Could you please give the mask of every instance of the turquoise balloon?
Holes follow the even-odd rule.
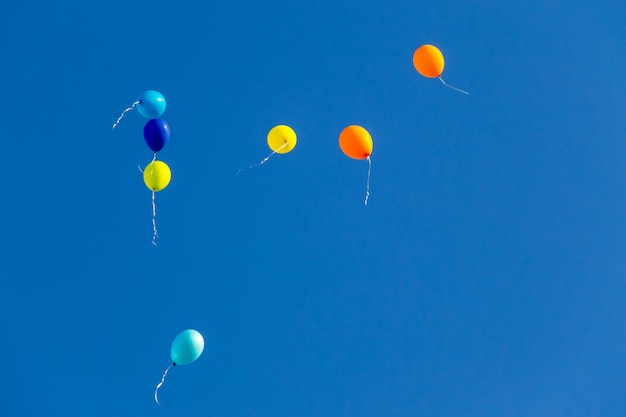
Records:
[[[202,354],[204,347],[204,340],[202,335],[198,331],[191,329],[187,329],[178,334],[173,341],[171,349],[171,358],[175,365],[185,365],[194,361]]]
[[[141,115],[147,118],[156,118],[163,114],[165,110],[166,106],[166,101],[163,95],[157,91],[153,90],[147,90],[141,94],[138,98],[139,104],[137,105],[137,109]]]

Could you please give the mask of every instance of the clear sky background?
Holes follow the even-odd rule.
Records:
[[[135,1],[12,2],[0,6],[1,195],[0,200],[0,354],[4,359],[0,388],[0,416],[180,416],[357,417],[626,416],[626,30],[626,3],[620,1],[427,2],[383,0],[196,2]],[[152,245],[150,195],[137,168],[152,159],[141,132],[146,119],[133,110],[114,132],[110,127],[122,110],[147,88],[164,93],[172,138],[159,157],[170,165],[174,177],[167,189],[157,194],[158,247]],[[168,364],[171,340],[185,328],[197,328],[206,338],[206,351],[194,364],[173,368],[159,394],[163,407],[156,406],[152,392]],[[368,163],[347,158],[337,146],[339,132],[350,123],[365,126],[374,139],[369,206],[363,204]],[[471,93],[468,97],[414,72],[412,52],[423,43],[437,44],[446,58],[444,80]],[[299,136],[295,150],[237,175],[238,170],[267,157],[266,133],[276,124],[290,124]]]

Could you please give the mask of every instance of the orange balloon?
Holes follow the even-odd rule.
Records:
[[[429,44],[425,44],[416,49],[413,56],[413,64],[418,73],[429,78],[435,78],[440,77],[444,69],[444,57],[440,50],[436,47]]]
[[[371,155],[373,148],[373,142],[371,136],[367,130],[360,126],[356,125],[350,125],[341,132],[339,138],[339,145],[342,151],[349,157],[355,159],[366,159]]]

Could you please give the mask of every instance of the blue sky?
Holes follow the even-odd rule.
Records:
[[[623,1],[574,1],[506,3],[499,2],[331,1],[301,2],[110,2],[95,4],[73,1],[12,3],[0,7],[2,150],[1,238],[0,353],[5,359],[0,396],[0,414],[10,416],[378,416],[623,416],[626,412],[626,260],[626,170],[623,163],[626,152],[626,36]],[[146,120],[132,111],[114,132],[110,127],[122,110],[147,88],[164,93],[172,139],[158,155],[172,168],[172,183],[157,195],[158,246],[152,246],[150,195],[136,167],[152,160],[141,134]],[[205,336],[206,350],[196,363],[173,368],[160,392],[161,408],[153,402],[153,391],[167,365],[171,340],[185,328],[196,328]],[[366,127],[374,139],[369,206],[363,206],[367,162],[347,159],[336,144],[341,130],[352,123]],[[412,52],[423,43],[437,44],[446,58],[444,80],[471,93],[466,97],[414,72]],[[291,125],[299,137],[295,150],[237,175],[238,170],[267,157],[266,133],[276,124]]]

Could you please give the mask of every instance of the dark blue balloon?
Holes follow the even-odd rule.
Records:
[[[144,128],[144,138],[149,148],[154,152],[160,151],[168,141],[170,136],[170,128],[168,124],[165,120],[159,118],[149,119]]]

